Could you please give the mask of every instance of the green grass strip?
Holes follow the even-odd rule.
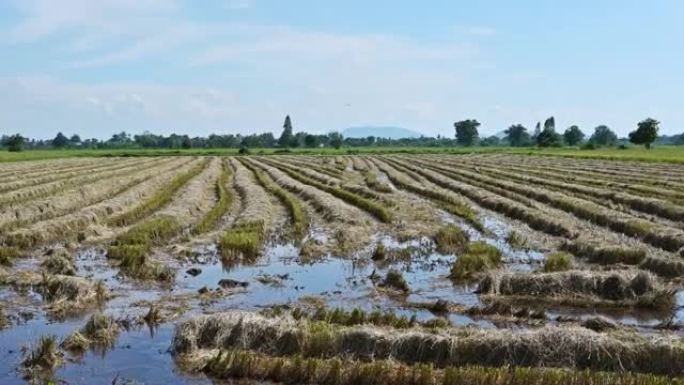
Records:
[[[235,226],[226,232],[219,240],[218,245],[221,255],[225,261],[232,261],[237,260],[241,257],[248,262],[254,261],[258,256],[265,239],[265,231],[264,224],[260,221],[242,223]]]
[[[297,180],[302,183],[307,184],[326,192],[344,201],[360,208],[374,216],[381,221],[385,223],[391,222],[392,218],[391,214],[388,209],[370,200],[338,187],[326,185],[304,175],[288,167],[285,167],[279,164],[275,164],[271,163],[274,167],[278,168],[292,178]]]
[[[191,231],[193,235],[196,235],[204,233],[216,227],[221,218],[228,212],[233,201],[233,197],[230,191],[226,187],[232,174],[230,166],[224,161],[222,165],[222,170],[216,182],[215,191],[217,203]]]
[[[298,199],[292,194],[282,188],[278,185],[265,173],[258,169],[252,164],[241,159],[241,161],[254,175],[258,183],[266,190],[274,195],[286,206],[291,218],[293,228],[293,232],[297,238],[303,237],[307,232],[309,220],[305,210]]]
[[[276,383],[338,385],[355,385],[359,384],[376,385],[514,385],[607,385],[611,384],[630,385],[683,385],[684,379],[624,372],[601,372],[585,370],[521,367],[490,367],[470,366],[439,369],[427,364],[404,365],[393,360],[377,360],[366,362],[337,358],[316,359],[299,356],[276,357],[244,350],[224,350],[208,358],[203,370],[212,377],[264,381]]]
[[[106,223],[111,226],[126,226],[143,218],[157,210],[170,202],[177,191],[178,191],[190,180],[205,169],[211,160],[208,158],[184,173],[176,177],[153,196],[137,206],[119,215],[113,217]]]

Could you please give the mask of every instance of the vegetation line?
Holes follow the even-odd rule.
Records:
[[[192,235],[196,235],[204,233],[214,228],[220,220],[229,210],[233,200],[233,197],[230,191],[226,187],[231,177],[232,173],[231,169],[227,163],[227,161],[222,161],[221,172],[215,183],[216,204],[211,209],[191,231]]]
[[[241,163],[251,171],[260,185],[265,189],[277,197],[286,207],[290,215],[293,227],[293,233],[297,238],[301,238],[305,235],[308,228],[308,224],[309,220],[305,210],[297,198],[276,184],[267,174],[256,168],[253,164],[242,159],[240,159]]]
[[[340,188],[326,185],[297,172],[290,168],[276,163],[271,163],[274,167],[278,168],[292,178],[297,180],[302,183],[307,184],[329,193],[334,196],[360,208],[368,212],[373,215],[381,221],[387,223],[391,222],[392,218],[389,210],[370,200]]]
[[[135,207],[121,214],[111,218],[107,223],[109,226],[126,226],[139,220],[167,204],[173,199],[174,194],[182,188],[187,182],[200,173],[208,166],[210,159],[206,158],[200,163],[189,170],[178,176],[151,197]]]

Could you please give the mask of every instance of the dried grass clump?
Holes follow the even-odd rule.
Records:
[[[56,253],[46,257],[41,263],[41,267],[46,271],[51,274],[70,275],[76,275],[76,268],[72,260],[62,255]]]
[[[453,224],[449,224],[441,228],[440,228],[433,238],[438,252],[444,254],[461,252],[468,247],[469,237],[467,233],[459,227]]]
[[[387,253],[385,245],[380,241],[378,241],[374,250],[373,251],[371,258],[375,261],[379,261],[383,260],[387,257]]]
[[[237,225],[225,232],[219,240],[218,244],[221,255],[226,260],[235,260],[242,258],[249,262],[254,261],[259,255],[262,246],[265,240],[265,233],[264,222],[245,222]]]
[[[49,309],[50,313],[56,316],[62,316],[77,313],[88,309],[109,298],[109,292],[101,281],[94,283],[84,278],[74,276],[58,275],[44,275],[42,285],[43,294],[46,300],[50,302]]]
[[[44,336],[41,336],[37,345],[28,355],[22,362],[23,366],[28,369],[40,369],[49,371],[61,365],[63,361],[62,356],[58,349],[57,341],[57,337],[53,335],[48,335]]]
[[[363,173],[365,184],[370,188],[378,192],[383,193],[389,193],[393,192],[391,186],[387,184],[380,181],[376,172],[372,170],[365,170]]]
[[[295,357],[276,357],[245,351],[236,351],[232,350],[219,352],[206,358],[202,370],[213,377],[281,383],[305,383],[329,385],[356,385],[360,384],[379,385],[390,384],[395,385],[509,385],[514,384],[537,385],[606,385],[610,384],[633,385],[681,385],[684,381],[676,378],[661,377],[628,373],[615,373],[546,368],[491,368],[474,366],[458,368],[436,369],[432,366],[419,364],[408,366],[389,360],[366,362],[335,358],[331,359],[318,359]]]
[[[204,233],[214,228],[220,220],[229,210],[233,200],[233,196],[226,187],[232,174],[230,166],[224,162],[219,176],[216,181],[215,186],[216,204],[211,209],[192,230],[192,234],[196,235]]]
[[[646,250],[638,248],[630,248],[618,246],[598,247],[587,243],[575,241],[577,242],[567,242],[563,244],[562,248],[580,258],[584,258],[591,262],[606,265],[610,265],[620,263],[631,265],[636,265],[643,261],[647,254]]]
[[[209,164],[211,159],[207,158],[187,171],[176,177],[169,183],[163,187],[151,197],[133,208],[119,215],[113,217],[107,222],[111,226],[126,226],[139,220],[147,216],[157,210],[171,201],[176,192],[180,190],[184,185],[194,177],[202,172]]]
[[[551,301],[577,305],[604,304],[622,306],[633,306],[655,308],[671,308],[674,303],[674,291],[665,285],[650,273],[643,271],[609,271],[603,272],[570,270],[572,271],[548,273],[519,273],[503,272],[491,273],[479,283],[479,292],[484,294],[526,297],[532,297],[538,301]]]
[[[468,243],[466,252],[458,257],[452,266],[450,273],[450,278],[457,280],[470,280],[476,278],[479,274],[499,267],[502,263],[502,254],[497,248],[482,241]]]
[[[405,293],[410,292],[410,288],[407,282],[404,278],[401,272],[397,270],[390,269],[387,274],[383,281],[379,285],[380,287],[387,288],[399,291]]]
[[[523,248],[527,245],[527,241],[524,236],[517,232],[518,231],[511,230],[507,235],[505,239],[506,241],[511,247],[516,248]]]
[[[172,237],[181,231],[181,227],[174,217],[162,216],[141,223],[132,227],[128,231],[116,238],[114,242],[107,248],[107,257],[119,261],[119,266],[123,272],[133,277],[141,279],[152,279],[162,281],[171,281],[175,275],[171,268],[149,260],[148,256],[153,246]]]
[[[566,271],[571,269],[573,264],[573,260],[571,255],[567,253],[561,252],[552,252],[554,253],[546,254],[543,269],[544,272],[553,272]]]
[[[328,359],[343,356],[352,360],[379,360],[392,359],[398,363],[410,364],[419,363],[439,368],[473,366],[518,367],[585,369],[616,372],[631,371],[662,375],[680,375],[684,370],[684,344],[675,336],[662,336],[654,337],[615,333],[598,333],[582,327],[547,327],[525,330],[488,330],[469,328],[420,330],[416,329],[397,329],[365,325],[345,326],[288,317],[268,317],[246,312],[230,312],[196,317],[177,325],[172,347],[173,353],[180,358],[207,357],[206,353],[217,350],[246,350],[266,355],[295,358]]]
[[[119,327],[113,317],[102,314],[94,314],[87,322],[81,330],[71,334],[61,343],[61,347],[73,353],[82,353],[86,350],[93,347],[104,349],[111,348],[116,340],[120,331]]]
[[[11,266],[16,258],[20,257],[21,253],[18,247],[4,247],[0,246],[0,265],[7,266]]]

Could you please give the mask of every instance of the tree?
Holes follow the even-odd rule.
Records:
[[[25,142],[25,138],[18,134],[14,134],[16,135],[11,136],[6,140],[6,144],[8,148],[8,151],[13,152],[19,152],[23,151],[24,146]]]
[[[636,144],[644,144],[647,149],[650,149],[651,145],[657,137],[660,122],[652,118],[648,118],[638,123],[638,127],[636,130],[629,133],[629,142]]]
[[[457,144],[464,146],[472,146],[476,144],[478,140],[478,128],[480,124],[477,120],[471,119],[461,121],[454,123],[456,134]]]
[[[479,144],[484,147],[493,146],[498,146],[500,143],[500,138],[495,135],[493,135],[488,137],[481,140],[480,140]]]
[[[343,135],[338,132],[331,132],[328,136],[329,140],[328,141],[330,145],[336,149],[340,148],[343,142]]]
[[[560,135],[557,134],[555,130],[555,118],[552,116],[545,120],[543,128],[536,136],[536,142],[539,147],[555,147],[561,145],[561,140]],[[539,128],[539,122],[536,127]]]
[[[287,115],[284,122],[283,127],[283,131],[278,141],[278,145],[281,147],[288,147],[292,145],[294,139],[292,126],[290,117]]]
[[[181,143],[181,147],[184,149],[190,149],[192,148],[192,144],[191,140],[188,136],[184,136]]]
[[[520,147],[525,146],[530,144],[530,137],[526,129],[523,125],[517,124],[511,126],[506,130],[504,131],[506,138],[510,145],[516,147]]]
[[[538,134],[536,138],[536,142],[539,147],[556,147],[561,145],[561,140],[559,135],[555,131],[553,124],[547,125],[545,122],[545,128]]]
[[[590,138],[590,142],[597,145],[606,146],[613,146],[617,143],[618,139],[617,135],[608,127],[604,125],[599,125],[601,126],[596,127],[594,132]]]
[[[577,125],[573,125],[566,129],[563,135],[565,142],[570,146],[574,146],[579,144],[583,141],[585,136],[583,132],[582,132]]]
[[[531,137],[532,141],[535,142],[536,142],[538,136],[541,132],[541,123],[539,122],[537,122],[535,128],[535,129]]]
[[[69,143],[69,139],[64,135],[63,135],[60,131],[52,141],[52,143],[53,147],[57,148],[61,148],[66,147]]]
[[[555,131],[555,118],[552,116],[551,115],[544,123],[544,130],[550,129],[554,131]]]
[[[311,134],[307,134],[304,139],[304,143],[306,147],[313,148],[317,146],[318,144],[318,140],[316,136]]]
[[[74,135],[73,134],[69,140],[69,141],[71,145],[77,145],[81,144],[81,139],[79,135],[75,134]]]

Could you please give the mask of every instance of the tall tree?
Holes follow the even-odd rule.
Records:
[[[505,137],[511,146],[518,147],[526,146],[530,144],[530,136],[527,130],[524,126],[520,124],[510,126],[507,130],[504,131]]]
[[[21,134],[16,134],[12,136],[11,136],[6,140],[6,144],[9,152],[19,152],[23,151],[24,146],[25,142],[25,138],[20,135]]]
[[[555,125],[552,120],[550,124],[546,124],[550,122],[548,119],[545,123],[544,128],[541,132],[536,138],[536,142],[539,147],[555,147],[561,145],[561,141],[560,136],[556,133],[555,129]]]
[[[570,146],[574,146],[580,144],[584,139],[584,134],[577,125],[573,125],[566,129],[563,135],[565,140],[566,144]]]
[[[75,134],[74,135],[73,134],[69,140],[69,141],[71,145],[78,145],[81,143],[81,139],[79,135]]]
[[[328,136],[329,140],[328,141],[330,145],[336,149],[339,149],[342,145],[343,141],[343,137],[341,133],[337,132],[331,132]]]
[[[653,143],[657,137],[659,128],[659,123],[656,119],[648,118],[638,123],[638,126],[636,130],[629,133],[629,139],[631,143],[638,144],[644,144],[647,149],[651,149],[651,143]]]
[[[61,132],[60,131],[52,141],[52,143],[53,147],[57,148],[61,148],[66,147],[69,143],[69,139]]]
[[[555,130],[555,119],[552,115],[551,117],[547,118],[544,123],[544,130],[549,129],[556,131]]]
[[[460,121],[454,123],[454,128],[455,126],[457,144],[464,146],[472,146],[476,144],[478,140],[478,128],[480,124],[477,120],[473,119],[466,120]]]
[[[594,132],[590,138],[590,142],[598,145],[605,146],[613,146],[617,143],[618,139],[617,135],[608,127],[604,125],[601,125],[596,127]]]
[[[292,126],[290,117],[291,116],[287,115],[284,122],[283,126],[283,130],[281,135],[278,141],[278,145],[281,147],[288,147],[292,145],[294,139]]]

